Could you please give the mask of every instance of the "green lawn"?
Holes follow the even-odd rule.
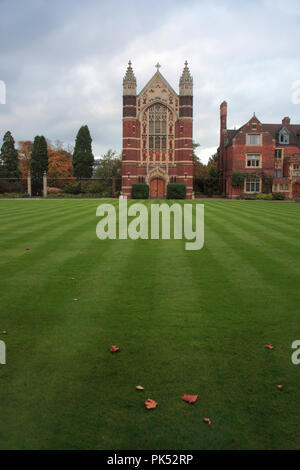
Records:
[[[185,251],[184,241],[112,240],[99,241],[96,237],[96,208],[100,202],[95,200],[0,200],[0,290],[0,332],[7,329],[8,335],[0,335],[7,348],[7,365],[0,365],[0,449],[300,449],[299,433],[300,419],[299,403],[300,367],[291,363],[291,343],[300,337],[300,204],[263,201],[205,201],[205,245],[201,251]],[[198,401],[191,406],[180,399],[183,394],[199,394]],[[145,411],[144,400],[149,397],[159,402],[155,410]],[[111,344],[120,345],[121,353],[112,354],[108,351]],[[145,392],[135,391],[135,385],[145,386]],[[212,420],[211,427],[202,421],[205,416]],[[267,342],[276,346],[274,350],[265,349]],[[282,383],[283,390],[276,389]]]

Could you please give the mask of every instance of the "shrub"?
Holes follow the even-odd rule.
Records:
[[[149,186],[145,183],[136,183],[132,185],[131,190],[131,195],[132,199],[148,199],[149,195]]]
[[[17,193],[21,194],[23,192],[23,188],[21,183],[19,182],[7,180],[1,180],[0,183],[0,193]]]
[[[95,181],[86,181],[82,183],[81,184],[81,191],[82,193],[91,194],[98,194],[102,193],[103,189],[103,185],[101,182]]]
[[[272,200],[272,194],[268,193],[267,194],[263,193],[259,193],[256,195],[256,199],[261,200]]]
[[[296,201],[294,202],[300,202],[300,198],[296,197],[294,200]]]
[[[256,200],[256,193],[252,194],[242,193],[240,197],[241,199],[246,200]]]
[[[50,195],[57,194],[63,191],[59,188],[53,187],[48,187],[47,192]]]
[[[75,183],[70,183],[65,186],[64,186],[63,190],[65,193],[72,194],[79,194],[81,191],[81,183],[73,182]]]
[[[283,193],[277,192],[279,193],[273,193],[272,195],[272,199],[275,200],[284,200],[285,198],[285,194]]]
[[[178,183],[169,183],[167,186],[167,199],[185,199],[186,195],[186,187],[184,184]]]

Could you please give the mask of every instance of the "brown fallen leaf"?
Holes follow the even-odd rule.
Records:
[[[71,277],[70,280],[75,280],[75,278],[73,277]]]
[[[211,420],[208,418],[204,418],[203,420],[206,424],[211,425]]]
[[[198,395],[183,395],[182,398],[182,400],[188,403],[192,404],[196,402],[198,398]]]
[[[146,409],[152,409],[156,408],[158,403],[153,400],[149,398],[145,401],[145,405]]]
[[[277,387],[280,391],[281,390],[283,389],[283,385],[277,385]]]
[[[4,330],[3,332],[2,330],[2,334],[6,335],[7,333],[8,332]]]
[[[74,298],[73,301],[78,301],[80,299]]]
[[[120,351],[120,347],[119,347],[116,345],[112,345],[110,348],[110,352],[112,353]]]
[[[26,248],[26,251],[30,251],[30,248]]]
[[[274,349],[274,346],[272,344],[268,344],[264,346],[268,349]]]
[[[136,389],[140,391],[144,391],[144,387],[143,387],[139,385],[135,387],[137,388]]]

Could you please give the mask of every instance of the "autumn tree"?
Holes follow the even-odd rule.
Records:
[[[54,149],[49,151],[49,158],[48,173],[49,177],[58,178],[69,178],[73,176],[72,156],[69,152],[62,150],[58,150]]]
[[[26,178],[28,176],[30,164],[30,156],[32,151],[33,143],[32,141],[19,141],[18,144],[18,149],[19,169],[20,169],[22,178]]]
[[[76,137],[75,146],[73,154],[73,160],[72,160],[74,171],[74,176],[78,178],[91,178],[93,173],[94,157],[92,151],[92,141],[89,130],[87,125],[80,127]]]
[[[2,145],[0,153],[0,158],[2,162],[2,168],[1,172],[4,177],[9,178],[20,178],[21,173],[18,167],[18,153],[15,148],[15,144],[14,140],[10,131],[7,131],[4,136]]]

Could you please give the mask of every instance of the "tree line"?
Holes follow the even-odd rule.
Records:
[[[18,150],[16,149],[14,139],[10,131],[6,132],[4,136],[0,152],[0,178],[4,178],[8,180],[16,180],[25,179],[30,172],[32,183],[32,189],[34,194],[40,193],[42,186],[42,179],[45,172],[51,179],[60,178],[65,178],[88,179],[92,177],[101,178],[117,175],[120,168],[120,158],[115,151],[110,150],[99,160],[95,160],[92,150],[92,140],[88,126],[84,125],[79,130],[76,137],[74,149],[69,146],[65,147],[63,143],[58,141],[54,144],[49,141],[43,136],[36,136],[33,141],[22,141],[18,142]]]
[[[0,178],[13,179],[17,180],[26,178],[30,172],[32,182],[33,194],[41,193],[43,174],[47,173],[48,177],[55,179],[62,178],[68,179],[73,178],[79,179],[100,178],[107,181],[101,189],[105,192],[109,193],[110,179],[119,175],[121,171],[121,158],[111,149],[100,159],[95,160],[92,150],[92,140],[88,126],[84,125],[79,130],[76,137],[74,149],[69,146],[65,148],[63,143],[57,140],[54,145],[43,136],[36,136],[33,141],[20,141],[18,151],[15,147],[15,142],[10,131],[5,133],[0,153]],[[200,144],[193,142],[194,180],[194,192],[199,193],[204,193],[210,196],[219,192],[219,186],[217,168],[217,155],[213,155],[206,165],[202,163],[195,151]],[[76,191],[80,191],[79,185]]]

